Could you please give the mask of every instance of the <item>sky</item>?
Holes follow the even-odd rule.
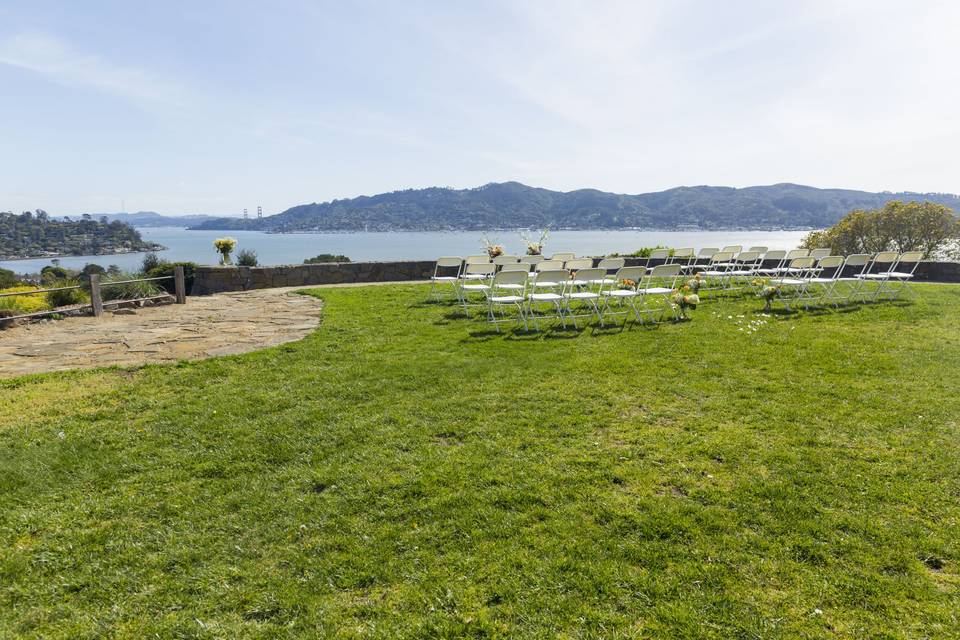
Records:
[[[699,184],[742,186],[783,182],[871,190],[960,192],[960,2],[705,0],[634,1],[574,0],[403,1],[85,0],[1,0],[0,5],[0,210],[44,209],[53,214],[151,210],[169,214],[200,213],[235,215],[262,205],[267,216],[298,204],[425,186],[473,187],[508,180],[564,191],[582,188],[638,193]]]

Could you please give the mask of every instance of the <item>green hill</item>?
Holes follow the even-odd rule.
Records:
[[[616,228],[699,229],[819,228],[831,225],[853,208],[877,208],[889,200],[930,200],[959,209],[960,197],[951,194],[871,192],[839,189],[821,189],[802,185],[786,184],[740,188],[701,186],[676,188],[660,192],[632,195],[610,193],[591,189],[561,192],[527,186],[516,182],[492,183],[473,189],[426,188],[405,190],[371,196],[300,205],[261,220],[223,218],[207,221],[192,228],[203,229],[247,229],[280,232],[314,231],[475,230],[535,227],[612,229]]]

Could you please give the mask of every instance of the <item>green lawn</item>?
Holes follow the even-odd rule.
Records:
[[[0,382],[0,637],[95,638],[373,637],[630,638],[940,638],[960,636],[960,287],[927,285],[916,304],[877,304],[836,312],[763,317],[755,297],[701,305],[690,322],[599,333],[490,334],[482,324],[452,317],[450,307],[425,303],[423,286],[331,289],[314,292],[326,301],[322,326],[305,340],[260,352],[175,366],[55,374]]]

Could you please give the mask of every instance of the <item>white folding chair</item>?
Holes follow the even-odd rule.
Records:
[[[573,271],[581,269],[593,268],[593,260],[590,258],[576,258],[578,259],[565,260],[563,268],[569,271]]]
[[[576,257],[574,252],[559,252],[554,254],[548,259],[553,260],[558,260],[562,262],[573,259]]]
[[[516,271],[520,272],[529,273],[530,272],[531,264],[523,262],[519,262],[515,263],[507,263],[500,266],[500,272],[509,271]]]
[[[533,265],[544,261],[546,257],[539,255],[527,255],[521,256],[520,261],[521,262]]]
[[[731,253],[736,257],[743,249],[741,245],[727,245],[720,250],[723,252],[727,252]]]
[[[541,271],[535,281],[530,284],[531,291],[526,294],[526,308],[525,313],[528,320],[533,320],[535,327],[539,332],[541,319],[556,318],[566,327],[566,321],[564,315],[564,296],[569,284],[570,276],[568,271],[562,269]],[[551,313],[542,313],[545,306]]]
[[[597,288],[608,282],[606,269],[598,266],[597,268],[582,269],[571,279],[563,296],[565,300],[564,309],[565,316],[573,321],[574,327],[578,329],[577,318],[595,316],[602,326],[599,305],[600,296]]]
[[[720,251],[713,254],[709,260],[704,270],[700,272],[703,282],[701,286],[701,291],[714,290],[718,290],[726,288],[728,273],[736,264],[732,262],[734,255],[728,251]]]
[[[900,257],[900,253],[893,251],[884,251],[876,254],[864,272],[859,275],[864,284],[863,292],[867,292],[866,283],[875,283],[876,285],[870,299],[876,301],[890,278],[890,273],[893,272]]]
[[[861,302],[865,301],[861,294],[863,289],[864,281],[860,276],[865,273],[870,264],[872,255],[868,254],[850,254],[845,260],[834,287],[834,293],[838,301],[849,302],[859,295]],[[845,284],[846,294],[841,291],[841,283]]]
[[[885,293],[892,301],[898,298],[901,292],[905,293],[909,293],[911,298],[914,297],[914,293],[909,283],[914,279],[914,274],[923,257],[923,252],[917,251],[903,253],[900,257],[894,269],[887,272],[888,279],[885,281],[886,289]]]
[[[809,249],[795,249],[789,251],[786,256],[783,266],[782,265],[778,270],[779,275],[789,274],[790,264],[794,259],[809,257]]]
[[[485,264],[491,262],[491,258],[486,254],[484,255],[475,255],[467,256],[464,261],[465,265],[476,264]]]
[[[811,257],[818,260],[826,257],[831,256],[831,248],[820,248],[814,249],[809,251],[809,257]]]
[[[807,278],[807,283],[799,300],[804,303],[805,308],[809,308],[810,304],[831,304],[835,307],[839,306],[839,298],[836,292],[836,288],[843,271],[845,260],[843,256],[827,256],[816,260],[818,272]],[[810,259],[816,259],[811,254]]]
[[[685,266],[691,263],[695,257],[695,248],[678,248],[673,250],[672,255],[668,258],[668,263],[678,263]]]
[[[481,294],[485,296],[489,293],[491,282],[496,272],[497,268],[493,263],[481,263],[467,264],[464,269],[459,287],[460,295],[460,300],[464,308],[465,314],[469,316],[469,311],[468,306],[472,304],[479,304],[470,301],[470,294]]]
[[[788,275],[771,279],[768,285],[777,288],[776,294],[770,301],[770,307],[774,301],[782,302],[787,311],[791,311],[791,302],[803,297],[809,278],[814,277],[817,272],[815,259],[808,257],[802,257],[791,260],[788,266]]]
[[[671,258],[671,249],[652,249],[645,264],[649,270],[652,262],[665,263]]]
[[[506,311],[516,309],[516,316],[515,320],[518,326],[522,323],[525,329],[528,329],[524,307],[526,295],[527,274],[519,271],[501,271],[494,276],[487,293],[488,321],[494,324],[498,332],[500,331],[500,324],[514,320],[507,315]]]
[[[777,262],[773,267],[762,267],[757,270],[757,276],[771,276],[778,275],[779,271],[785,264],[787,252],[784,250],[772,250],[765,253],[762,263]]]
[[[613,258],[604,258],[599,261],[597,268],[603,270],[603,275],[595,282],[592,284],[602,284],[602,281],[614,280],[616,271],[625,266],[625,259],[620,257],[615,257]]]
[[[740,253],[733,261],[733,265],[727,272],[726,276],[727,280],[727,284],[726,288],[733,289],[748,285],[750,281],[757,273],[762,262],[762,256],[761,252],[753,250],[749,250]]]
[[[748,248],[748,251],[756,251],[762,254],[766,254],[768,250],[768,247],[764,246],[752,246]]]
[[[637,291],[640,296],[637,306],[639,310],[638,319],[642,313],[650,314],[652,321],[655,313],[659,310],[660,314],[659,322],[663,320],[663,316],[668,309],[673,309],[675,319],[679,317],[677,312],[671,305],[670,296],[676,288],[677,280],[681,272],[681,264],[666,264],[656,266],[645,276]],[[662,303],[651,308],[648,305],[651,300]]]
[[[699,252],[697,252],[696,256],[687,267],[687,271],[695,271],[699,269],[704,269],[708,267],[711,259],[719,250],[718,248],[701,248]]]
[[[507,264],[512,264],[520,262],[520,257],[515,255],[500,255],[492,259],[493,264],[500,266]]]
[[[433,276],[431,278],[431,286],[427,299],[440,300],[440,287],[447,285],[452,287],[451,292],[453,296],[459,299],[458,287],[463,261],[460,257],[442,257],[437,260]]]
[[[638,321],[642,321],[637,302],[641,295],[638,291],[639,286],[648,273],[645,266],[632,266],[619,269],[614,280],[603,283],[598,293],[603,303],[600,310],[601,325],[605,325],[605,318],[609,315],[624,315],[624,326],[630,313],[633,312]],[[612,309],[615,302],[618,310]]]

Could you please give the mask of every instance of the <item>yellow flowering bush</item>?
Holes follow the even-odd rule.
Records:
[[[0,309],[10,309],[20,313],[32,313],[51,309],[45,294],[0,297]],[[9,293],[36,291],[37,287],[26,285],[21,285],[4,289],[0,289],[0,294]]]

